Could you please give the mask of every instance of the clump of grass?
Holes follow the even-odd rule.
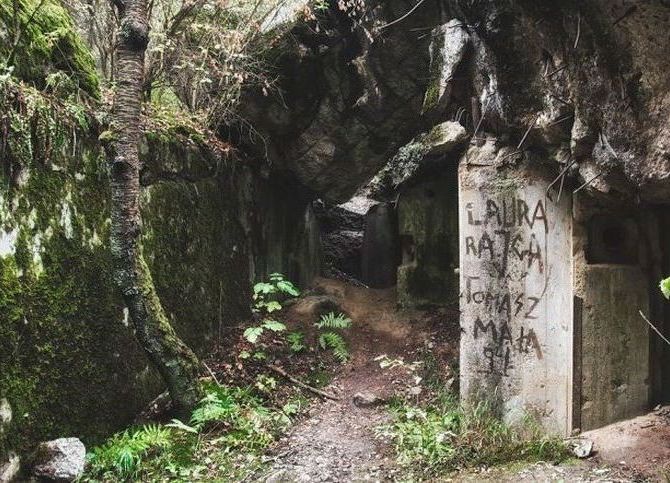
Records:
[[[484,403],[468,408],[462,407],[454,395],[445,392],[423,407],[415,406],[397,398],[390,406],[393,417],[393,422],[378,429],[379,434],[392,440],[400,464],[429,476],[482,465],[491,466],[517,461],[562,461],[568,457],[568,450],[562,440],[542,434],[538,426],[529,420],[519,427],[513,428],[500,420],[488,404]]]
[[[176,479],[186,481],[208,481],[222,477],[242,474],[259,461],[262,450],[275,440],[276,435],[290,424],[290,417],[296,414],[296,408],[288,404],[281,409],[269,409],[248,389],[211,384],[206,387],[206,394],[187,422],[176,420],[164,425],[151,424],[130,429],[112,436],[102,445],[93,449],[88,456],[89,465],[83,481],[164,481]]]

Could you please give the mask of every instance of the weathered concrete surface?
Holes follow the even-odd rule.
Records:
[[[391,203],[381,203],[372,207],[367,213],[362,252],[362,277],[365,284],[373,288],[387,288],[395,285],[399,255],[397,220],[396,211]]]
[[[648,407],[649,398],[649,328],[637,312],[649,313],[648,282],[639,266],[609,265],[590,265],[585,268],[585,288],[582,324],[582,367],[581,430],[587,430],[600,427],[619,420],[639,415]]]
[[[460,234],[461,348],[460,356],[461,396],[466,402],[484,399],[491,401],[508,422],[518,422],[528,415],[534,416],[550,432],[569,434],[571,427],[572,351],[572,328],[571,221],[570,198],[564,194],[559,204],[547,197],[548,178],[539,171],[524,169],[501,169],[494,167],[468,167],[464,162],[459,169],[460,189]]]
[[[401,250],[401,264],[398,268],[397,281],[398,303],[404,307],[427,305],[444,305],[457,300],[458,292],[458,277],[454,270],[458,267],[458,190],[455,168],[403,192],[398,199],[398,219]]]

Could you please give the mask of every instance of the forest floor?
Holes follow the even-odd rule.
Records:
[[[354,322],[348,334],[351,360],[341,367],[324,390],[338,396],[339,400],[314,400],[306,414],[287,435],[274,446],[269,457],[270,466],[248,479],[269,482],[414,481],[418,477],[397,463],[392,441],[380,435],[379,428],[391,420],[386,404],[390,399],[400,397],[420,405],[431,391],[425,378],[427,365],[441,373],[443,383],[452,384],[458,359],[459,326],[457,309],[398,311],[393,290],[376,290],[357,287],[333,280],[319,279],[314,292],[333,297]],[[517,463],[496,467],[480,467],[429,479],[435,481],[633,481],[662,480],[659,470],[664,462],[670,461],[670,411],[656,413],[586,434],[594,443],[594,456],[585,460],[572,459],[558,464],[544,463]],[[305,316],[296,304],[286,315],[298,321]],[[644,442],[644,437],[651,437],[652,446]]]
[[[420,397],[419,371],[425,351],[431,348],[443,364],[453,360],[458,351],[458,314],[453,312],[396,311],[394,291],[361,288],[331,280],[321,279],[317,285],[317,291],[336,298],[342,309],[354,321],[348,335],[351,359],[332,380],[327,389],[341,399],[317,402],[310,408],[309,414],[276,448],[277,459],[264,477],[268,481],[382,481],[395,479],[401,470],[397,467],[389,443],[377,436],[376,429],[389,421],[390,416],[383,404],[396,395]],[[434,339],[437,333],[441,334],[442,344]],[[289,313],[289,317],[300,318],[298,314]]]

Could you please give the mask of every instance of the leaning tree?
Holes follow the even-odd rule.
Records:
[[[140,201],[140,177],[139,142],[141,134],[141,112],[143,96],[145,54],[148,43],[149,26],[147,10],[147,0],[112,0],[119,13],[120,27],[117,35],[116,56],[115,91],[109,132],[104,136],[108,156],[111,188],[111,249],[114,265],[114,279],[120,290],[134,325],[136,336],[144,350],[167,384],[176,412],[181,415],[188,415],[199,400],[200,394],[198,379],[200,364],[194,353],[178,336],[169,322],[156,291],[149,268],[143,256],[140,237],[142,224]]]

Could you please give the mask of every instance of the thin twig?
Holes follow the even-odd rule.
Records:
[[[575,194],[580,191],[587,186],[600,177],[605,174],[605,171],[601,171],[601,172],[593,177],[589,180],[584,183],[579,187],[575,190],[574,189],[573,194]]]
[[[553,93],[550,93],[550,96],[556,99],[564,104],[568,106],[572,106],[572,104],[564,99]]]
[[[572,114],[564,116],[564,117],[552,122],[551,123],[546,126],[549,127],[550,127],[561,123],[565,121],[574,117]]]
[[[218,379],[214,373],[208,365],[203,360],[202,362],[203,366],[204,366],[215,382],[216,384],[220,386],[221,385]]]
[[[579,12],[578,14],[577,33],[573,48],[576,50],[580,39],[581,29],[581,16]]]
[[[518,151],[522,146],[529,134],[531,130],[536,123],[538,119],[540,114],[537,114],[533,120],[533,121],[528,127],[524,135],[519,143],[517,147]]]
[[[340,400],[340,398],[329,393],[320,390],[304,383],[285,372],[284,370],[276,366],[267,364],[266,367],[276,373],[282,376],[291,382],[302,388],[314,393],[322,397],[333,400],[338,401]]]
[[[670,345],[670,340],[667,339],[650,321],[643,313],[640,309],[639,313],[641,316],[654,331],[658,334],[661,339],[669,345]]]
[[[491,98],[487,97],[486,103],[482,112],[479,120],[476,127],[471,139],[475,139],[481,125],[485,117],[486,113],[488,109],[488,105]]]
[[[547,193],[556,182],[565,175],[565,174],[569,169],[569,168],[573,166],[577,161],[576,159],[573,159],[558,175],[547,188]]]
[[[565,69],[567,66],[567,64],[565,64],[561,66],[553,70],[553,71],[546,75],[546,78],[550,78],[554,75]]]
[[[382,30],[399,22],[410,16],[425,0],[419,0],[416,5],[405,14],[399,18],[391,22],[386,24],[379,27],[379,30]]]
[[[560,201],[564,186],[565,179],[565,175],[561,177],[561,182],[559,188],[559,192],[558,194],[556,203],[558,204]]]

